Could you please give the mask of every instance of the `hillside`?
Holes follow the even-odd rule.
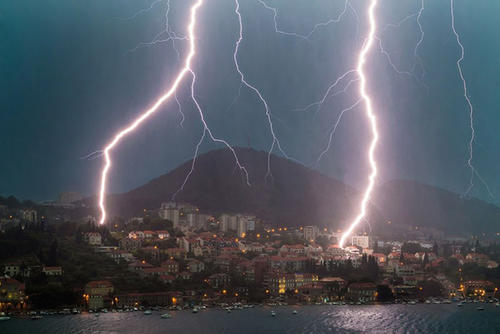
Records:
[[[251,186],[247,186],[240,172],[236,167],[231,153],[226,150],[215,150],[202,155],[198,158],[195,169],[184,190],[177,195],[176,200],[195,204],[203,211],[218,214],[225,212],[236,212],[251,213],[275,224],[294,226],[312,224],[336,228],[341,226],[352,217],[358,204],[356,200],[357,191],[339,181],[307,168],[289,160],[272,156],[271,162],[273,177],[265,181],[267,161],[267,153],[248,149],[238,149],[238,156],[249,171]],[[494,232],[500,219],[500,208],[476,199],[463,199],[458,195],[445,190],[411,181],[396,180],[380,185],[376,191],[375,204],[371,209],[371,224],[375,229],[382,222],[390,221],[399,226],[415,226],[435,228],[449,232]],[[152,180],[148,183],[127,193],[109,196],[109,208],[111,213],[126,216],[138,214],[145,208],[151,209],[158,208],[162,202],[171,200],[172,196],[182,183],[191,166],[189,161],[170,172]]]
[[[195,169],[183,191],[177,195],[176,200],[195,204],[203,211],[215,213],[230,212],[252,213],[270,222],[294,226],[315,223],[320,225],[331,226],[349,218],[351,213],[351,205],[355,204],[355,190],[340,182],[288,160],[272,156],[271,160],[272,176],[265,181],[267,166],[267,153],[248,149],[238,149],[238,155],[242,163],[248,170],[251,185],[247,186],[241,173],[235,166],[233,156],[226,150],[217,150],[209,152],[198,157]],[[191,161],[189,161],[169,173],[154,179],[148,183],[125,194],[110,196],[109,205],[111,213],[125,215],[137,214],[144,208],[158,208],[161,202],[168,201],[181,185],[191,166]]]
[[[467,199],[446,190],[412,181],[402,180],[395,180],[386,183],[378,188],[376,200],[377,207],[385,220],[389,220],[397,224],[431,227],[450,232],[460,232],[465,231],[473,233],[488,232],[497,232],[500,219],[500,208],[496,206],[477,199]]]

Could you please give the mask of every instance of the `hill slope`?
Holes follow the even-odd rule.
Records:
[[[251,213],[276,224],[285,224],[291,226],[313,224],[331,226],[351,217],[351,205],[355,205],[356,191],[337,180],[328,177],[288,160],[272,156],[271,161],[272,176],[266,180],[267,166],[267,153],[253,150],[239,148],[237,153],[242,163],[248,170],[251,186],[247,185],[242,174],[235,166],[234,157],[226,150],[215,150],[199,156],[194,171],[183,190],[176,197],[177,201],[196,204],[203,211],[215,213],[230,212]],[[109,207],[112,213],[124,215],[138,214],[143,208],[158,208],[161,202],[169,201],[181,185],[191,166],[191,160],[170,172],[155,179],[148,183],[125,194],[110,196]]]
[[[336,228],[341,227],[352,218],[358,205],[357,198],[359,192],[341,182],[288,160],[272,156],[271,162],[272,176],[265,183],[267,168],[267,153],[241,148],[237,150],[243,165],[249,170],[251,187],[247,186],[241,173],[235,166],[233,156],[226,150],[217,150],[209,152],[198,157],[195,169],[184,189],[177,195],[176,200],[196,204],[203,211],[218,214],[225,212],[238,212],[254,214],[272,223],[291,226],[314,224]],[[379,186],[377,190],[370,220],[372,228],[389,219],[401,226],[417,226],[434,228],[448,232],[491,232],[495,230],[500,219],[500,208],[477,199],[463,199],[454,193],[434,187],[411,181],[396,180]],[[157,209],[162,202],[171,200],[172,196],[180,187],[191,166],[190,160],[169,173],[154,179],[148,183],[127,193],[109,196],[109,211],[113,214],[128,216],[139,214],[144,208]]]

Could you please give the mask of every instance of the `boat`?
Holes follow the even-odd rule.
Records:
[[[163,314],[161,316],[162,319],[168,319],[172,317],[171,314],[167,313]]]
[[[275,311],[271,311],[271,316],[274,317],[276,316],[276,312]]]
[[[152,313],[152,311],[150,310],[146,310],[145,312],[144,310],[144,315],[151,315]]]
[[[39,320],[43,318],[42,316],[38,315],[34,315],[29,318],[32,320]]]
[[[484,311],[484,307],[480,306],[476,308],[478,309],[476,310],[480,311]]]
[[[457,307],[461,307],[465,305],[461,302],[459,302],[458,304],[457,302]]]
[[[5,321],[10,320],[10,317],[5,314],[4,312],[0,312],[0,321]]]
[[[447,304],[451,304],[451,301],[448,299],[446,299],[442,301],[444,302],[442,303]]]
[[[95,317],[99,317],[100,315],[100,313],[95,313]]]
[[[198,313],[199,309],[198,311],[198,308],[194,307],[192,310],[192,313]]]
[[[293,310],[293,312],[292,312],[294,315],[299,313],[298,312],[297,310]]]
[[[497,302],[495,305],[495,307],[499,307],[500,306],[500,302]]]
[[[75,308],[72,309],[72,314],[76,314],[81,313]]]

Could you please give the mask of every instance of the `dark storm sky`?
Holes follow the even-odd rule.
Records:
[[[7,0],[0,3],[0,158],[0,193],[41,200],[55,198],[59,192],[73,190],[88,195],[95,192],[102,160],[85,160],[80,158],[102,147],[114,132],[147,107],[168,85],[180,66],[170,43],[126,52],[142,41],[150,41],[163,27],[165,2],[157,3],[152,10],[128,20],[123,19],[150,5],[152,0],[96,0],[76,1],[54,0]],[[425,38],[419,52],[425,69],[425,76],[418,66],[416,72],[421,81],[394,72],[378,48],[372,49],[367,66],[370,89],[378,115],[381,137],[378,155],[381,182],[397,178],[413,179],[462,193],[467,187],[469,175],[467,167],[468,113],[455,63],[460,51],[451,30],[449,0],[427,1],[422,18]],[[249,81],[260,89],[270,104],[278,137],[287,154],[313,167],[340,110],[357,100],[357,84],[346,93],[331,98],[319,114],[294,110],[321,98],[328,85],[347,69],[355,66],[355,57],[365,34],[365,0],[352,0],[360,18],[359,26],[352,12],[348,11],[342,22],[318,30],[309,41],[275,34],[271,13],[253,0],[240,0],[245,36],[240,53],[240,63]],[[233,0],[206,0],[200,12],[198,27],[198,53],[194,66],[198,76],[197,95],[206,113],[208,123],[216,135],[235,145],[267,150],[272,141],[262,106],[251,92],[243,88],[239,99],[228,109],[238,92],[239,82],[231,57],[238,30]],[[493,0],[456,0],[456,25],[466,49],[463,67],[475,109],[476,140],[474,163],[497,197],[491,200],[477,178],[472,195],[500,204],[499,149],[500,49],[498,17],[500,2]],[[178,93],[186,118],[182,128],[179,124],[181,118],[175,103],[168,103],[134,135],[126,139],[114,153],[115,162],[110,179],[110,191],[126,191],[174,168],[191,157],[202,130],[199,117],[189,100],[187,80]],[[365,183],[367,168],[365,153],[369,134],[362,107],[344,115],[332,148],[319,165],[318,170],[358,187]],[[420,0],[380,0],[378,8],[379,34],[398,68],[409,71],[415,62],[413,51],[420,34],[414,17],[398,28],[382,30],[386,24],[393,23],[418,10]],[[344,4],[344,0],[268,0],[269,4],[280,8],[279,23],[281,29],[305,34],[317,23],[338,15]],[[172,0],[171,24],[178,33],[185,34],[186,6],[192,1]],[[204,152],[218,147],[207,141],[202,147]]]

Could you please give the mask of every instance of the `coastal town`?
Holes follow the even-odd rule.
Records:
[[[217,215],[201,211],[194,205],[187,203],[165,202],[156,210],[144,210],[143,215],[127,219],[113,218],[105,226],[99,226],[94,216],[85,216],[70,222],[61,218],[41,216],[35,208],[0,206],[0,252],[0,310],[6,319],[13,314],[31,314],[34,318],[53,313],[125,311],[163,307],[175,310],[189,309],[195,312],[204,307],[221,307],[227,310],[261,304],[275,305],[401,303],[444,303],[489,302],[498,304],[500,280],[500,251],[499,236],[433,236],[413,230],[413,239],[403,240],[366,232],[352,234],[344,248],[339,247],[338,242],[342,234],[341,230],[315,226],[312,222],[304,222],[303,226],[277,226],[251,215],[242,213],[225,213]]]

